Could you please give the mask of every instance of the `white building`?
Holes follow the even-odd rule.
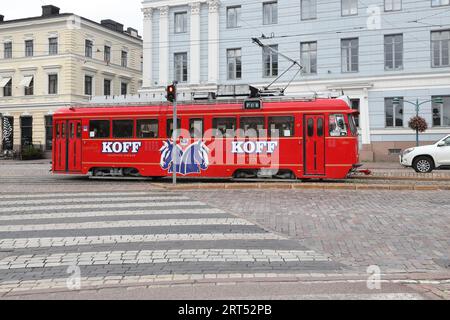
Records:
[[[314,92],[343,92],[350,96],[354,107],[360,110],[359,123],[363,147],[362,158],[366,160],[396,160],[400,150],[414,144],[415,136],[407,123],[415,113],[415,107],[406,101],[430,101],[422,105],[420,113],[428,122],[430,129],[421,137],[424,142],[435,141],[450,131],[450,8],[448,0],[417,1],[413,0],[368,0],[363,2],[355,0],[314,1],[308,0],[270,0],[250,1],[228,0],[145,0],[143,4],[144,22],[144,69],[142,94],[145,100],[160,100],[164,98],[164,87],[174,80],[179,80],[181,95],[190,96],[190,91],[214,91],[218,85],[235,85],[248,84],[265,87],[292,64],[280,55],[270,53],[253,44],[252,37],[257,37],[280,52],[301,62],[304,67],[303,73],[294,80],[286,93],[307,94]],[[276,84],[282,87],[290,81],[297,71],[293,68]],[[435,103],[431,100],[444,97],[444,104]]]

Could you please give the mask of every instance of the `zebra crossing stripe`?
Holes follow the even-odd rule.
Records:
[[[74,223],[47,224],[35,225],[12,225],[0,226],[0,232],[14,232],[33,231],[56,230],[100,229],[117,228],[149,227],[162,226],[206,226],[210,225],[249,226],[253,224],[244,219],[224,218],[217,218],[213,219],[175,219],[153,220],[145,220],[137,221],[133,220],[119,221],[106,221],[96,222]]]
[[[123,211],[98,211],[76,212],[71,212],[67,213],[63,211],[62,212],[43,214],[32,214],[12,215],[0,216],[0,221],[8,221],[31,220],[50,219],[73,218],[105,217],[126,216],[137,216],[160,215],[172,215],[195,214],[197,215],[202,214],[224,214],[225,212],[219,209],[176,209],[178,210],[160,208],[162,209],[153,210]]]
[[[188,263],[215,262],[264,262],[268,263],[281,262],[329,262],[330,260],[324,256],[311,251],[264,250],[230,249],[192,249],[187,250],[152,250],[130,251],[80,252],[61,254],[12,256],[5,258],[0,261],[0,270],[5,270],[29,268],[41,268],[67,266],[75,265],[80,266],[105,265],[148,264],[163,264],[179,262]]]
[[[161,242],[192,241],[210,241],[233,240],[241,240],[245,241],[252,240],[283,240],[286,238],[270,233],[238,233],[232,234],[212,233],[206,234],[167,234],[145,235],[120,235],[102,236],[80,237],[65,237],[43,238],[27,238],[5,239],[0,240],[0,249],[4,250],[17,249],[44,248],[61,247],[106,244],[127,244],[138,243]]]
[[[128,197],[117,199],[119,198],[104,198],[106,197],[98,198],[80,198],[54,199],[50,199],[42,200],[38,199],[15,201],[1,201],[0,203],[3,205],[8,206],[31,205],[47,204],[49,203],[60,204],[83,203],[104,203],[118,201],[152,201],[175,200],[189,200],[190,198],[183,196],[169,196],[167,197]]]
[[[106,208],[116,209],[119,208],[152,208],[159,207],[178,206],[182,207],[195,206],[206,206],[203,202],[197,201],[178,201],[176,202],[163,202],[141,203],[118,203],[110,204],[106,203],[90,204],[63,205],[30,206],[18,207],[6,207],[0,208],[0,213],[21,212],[39,211],[48,210],[63,210],[65,211],[73,209],[87,209]]]
[[[31,199],[38,198],[62,198],[69,197],[67,198],[76,197],[116,197],[139,196],[149,196],[162,195],[167,194],[162,192],[103,192],[81,193],[77,193],[44,193],[20,194],[0,194],[0,199],[14,199],[27,198]]]

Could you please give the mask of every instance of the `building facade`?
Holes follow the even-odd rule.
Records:
[[[125,32],[122,25],[109,19],[97,23],[71,13],[59,14],[59,8],[52,6],[43,6],[42,16],[9,21],[0,16],[0,111],[2,123],[0,136],[2,143],[0,150],[21,150],[24,146],[33,145],[47,151],[52,150],[52,115],[55,110],[61,107],[80,104],[89,101],[92,96],[99,95],[106,96],[135,94],[142,85],[142,40],[134,29],[128,28]]]
[[[423,143],[434,141],[450,132],[450,0],[336,0],[328,1],[306,0],[219,0],[145,0],[143,4],[144,24],[144,40],[143,95],[158,99],[164,98],[164,86],[176,79],[183,95],[193,91],[216,90],[218,85],[237,85],[248,84],[263,87],[282,75],[292,64],[282,54],[300,62],[304,69],[296,76],[298,68],[293,67],[276,82],[276,87],[283,87],[293,80],[286,92],[292,94],[329,93],[337,96],[343,92],[351,98],[353,107],[360,110],[359,122],[362,148],[362,158],[366,160],[397,160],[400,150],[415,143],[415,134],[408,126],[409,119],[416,113],[415,108],[410,102],[423,102],[419,114],[427,120],[430,129],[420,137]],[[280,53],[259,47],[251,42],[254,36]],[[437,103],[438,98],[443,98],[443,103]]]

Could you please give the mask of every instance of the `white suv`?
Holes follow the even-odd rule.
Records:
[[[435,169],[439,169],[450,168],[450,135],[449,135],[432,145],[423,146],[419,147],[411,148],[404,150],[400,156],[400,163],[404,166],[409,167],[413,167],[417,173],[427,173],[431,172]]]

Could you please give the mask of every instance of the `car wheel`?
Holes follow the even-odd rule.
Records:
[[[432,172],[434,168],[434,164],[432,159],[428,157],[422,156],[424,157],[418,157],[414,162],[413,167],[417,173],[428,173]]]

